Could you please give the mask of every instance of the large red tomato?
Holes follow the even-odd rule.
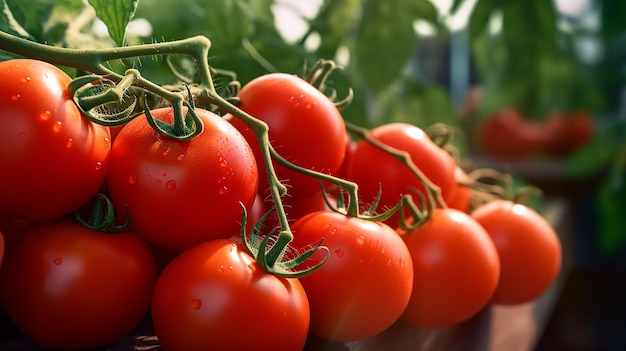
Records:
[[[261,76],[247,83],[238,94],[240,101],[239,107],[250,115],[263,121],[269,126],[269,139],[274,148],[282,157],[298,166],[329,174],[335,173],[340,167],[344,158],[347,134],[342,116],[331,100],[319,90],[304,80],[296,76],[283,73],[274,73]],[[320,185],[317,179],[292,171],[274,162],[278,177],[289,188],[289,192],[295,196],[304,196],[320,191]],[[226,116],[244,135],[252,147],[258,163],[262,165],[260,148],[254,134],[247,124],[241,120],[232,116]],[[265,171],[260,173],[260,191],[267,195],[269,187]]]
[[[245,139],[231,124],[211,112],[197,108],[196,112],[205,125],[201,134],[187,141],[180,141],[159,134],[148,124],[144,116],[140,116],[126,124],[116,137],[112,150],[110,168],[107,184],[111,200],[120,214],[128,212],[133,230],[154,244],[168,249],[183,250],[208,239],[227,238],[239,231],[242,215],[241,203],[249,213],[256,196],[258,181],[258,173],[255,159]],[[151,112],[155,118],[171,122],[173,114],[171,108],[162,108]]]
[[[40,221],[62,216],[77,209],[89,201],[102,185],[107,173],[111,145],[109,128],[93,123],[82,116],[68,92],[67,87],[71,80],[69,76],[58,68],[46,62],[27,59],[17,59],[0,62],[0,170],[0,216],[12,217],[30,221]]]
[[[390,326],[400,317],[408,302],[413,284],[413,272],[410,253],[402,240],[393,229],[385,224],[348,216],[330,211],[319,211],[308,214],[296,221],[291,227],[295,238],[291,245],[296,250],[307,248],[323,239],[323,245],[329,249],[329,259],[315,272],[300,278],[308,297],[311,308],[311,321],[310,332],[325,339],[337,341],[352,341],[371,337],[381,332]],[[316,252],[302,264],[312,266],[322,259],[322,252]]]
[[[12,320],[22,333],[38,345],[46,348],[60,350],[82,350],[103,346],[121,337],[131,331],[147,313],[154,284],[156,280],[156,266],[154,258],[146,242],[131,232],[105,233],[95,231],[66,220],[61,219],[47,222],[34,226],[24,233],[7,254],[2,269],[2,295],[4,304]]]
[[[297,278],[283,278],[268,273],[249,255],[242,243],[228,240],[213,240],[192,247],[174,259],[161,274],[155,287],[152,302],[152,318],[156,334],[164,351],[228,350],[232,351],[265,350],[301,351],[304,347],[308,333],[310,311],[306,294]]]
[[[405,165],[393,156],[377,148],[365,140],[359,140],[348,167],[347,178],[358,184],[359,188],[359,201],[366,203],[372,203],[381,189],[382,193],[378,208],[383,209],[394,207],[403,194],[412,194],[416,204],[419,204],[419,200],[413,189],[424,191],[424,187],[420,179]],[[412,161],[423,174],[440,189],[444,201],[448,201],[452,196],[457,185],[455,175],[456,163],[453,157],[433,142],[421,128],[407,123],[389,123],[377,127],[369,131],[369,136],[395,149],[407,152],[410,156]],[[398,227],[398,214],[385,221],[392,227]]]
[[[495,246],[488,234],[478,223],[466,213],[450,208],[441,208],[436,210],[424,224],[402,235],[411,254],[414,270],[413,288],[411,298],[401,318],[409,323],[420,327],[431,328],[448,327],[468,319],[476,314],[489,303],[498,283],[500,274],[500,264]]]
[[[562,254],[560,242],[557,234],[548,222],[534,210],[522,204],[517,204],[507,200],[493,200],[476,208],[470,215],[484,227],[495,243],[501,264],[501,277],[497,288],[492,299],[493,304],[516,304],[528,302],[540,296],[550,287],[558,275],[562,261]]]

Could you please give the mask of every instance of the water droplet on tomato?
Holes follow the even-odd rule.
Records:
[[[314,106],[313,105],[312,103],[308,103],[305,105],[305,109],[310,109]]]
[[[107,137],[105,137],[104,140],[104,144],[103,144],[105,148],[109,148],[110,146],[110,139]]]
[[[51,112],[49,111],[45,111],[40,114],[40,119],[45,121],[50,119],[51,115]]]
[[[102,162],[98,162],[100,161],[96,162],[95,169],[97,171],[101,169],[102,167]]]
[[[336,252],[335,253],[339,258],[344,257],[344,251],[342,249],[338,249],[334,251]]]
[[[158,179],[156,180],[155,181],[156,186],[157,185],[161,185],[162,184],[162,180]]]
[[[202,302],[198,299],[192,299],[191,304],[191,308],[195,310],[199,310],[201,308],[202,304]]]
[[[22,132],[18,133],[18,138],[21,139],[25,139],[26,137],[26,133]]]
[[[62,260],[63,261],[61,257],[60,257],[53,259],[53,264],[58,265],[62,264]]]
[[[31,79],[30,76],[26,76],[26,77],[21,79],[22,84],[23,83],[27,83],[30,82]]]
[[[65,147],[67,148],[71,148],[73,144],[73,139],[71,138],[69,138],[66,143]]]
[[[11,98],[12,101],[16,101],[20,99],[21,97],[21,95],[19,94],[15,94],[17,95],[13,95]]]
[[[356,238],[356,240],[357,244],[362,245],[363,245],[365,241],[365,237],[362,235],[361,235]]]
[[[164,156],[168,156],[170,154],[171,150],[170,148],[166,148],[163,152],[162,155]]]
[[[295,96],[290,96],[292,97],[289,97],[288,101],[291,102],[293,102],[295,100]]]
[[[181,153],[181,154],[178,155],[176,159],[179,161],[182,161],[185,157],[185,155]]]
[[[224,158],[221,155],[219,158],[219,163],[221,167],[226,167],[228,165],[228,161]]]
[[[227,186],[222,186],[219,190],[219,194],[222,195],[226,194],[228,191],[228,190]]]
[[[53,125],[52,130],[53,128],[53,132],[60,132],[62,128],[62,122],[60,121],[58,121]]]
[[[137,176],[135,175],[131,175],[128,180],[131,185],[134,184],[136,184],[137,180]]]
[[[166,183],[165,188],[168,190],[174,190],[176,187],[176,181],[174,180],[170,180]]]

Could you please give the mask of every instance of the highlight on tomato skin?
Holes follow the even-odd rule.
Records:
[[[528,206],[507,200],[494,200],[475,208],[470,215],[483,226],[495,244],[501,264],[501,276],[496,290],[492,299],[492,303],[502,305],[514,305],[529,302],[541,296],[550,288],[560,273],[562,262],[562,248],[558,235],[546,219]]]

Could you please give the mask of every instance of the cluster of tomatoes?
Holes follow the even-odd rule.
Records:
[[[558,237],[545,219],[528,207],[501,198],[470,209],[472,189],[459,185],[460,168],[453,157],[433,142],[421,128],[405,123],[388,123],[368,131],[369,137],[410,155],[411,162],[437,187],[442,200],[423,224],[409,228],[399,226],[400,211],[383,220],[372,220],[363,215],[352,216],[330,209],[340,195],[332,185],[322,194],[320,180],[273,161],[276,174],[289,191],[281,200],[294,238],[283,252],[260,249],[264,258],[278,256],[282,265],[301,257],[294,271],[324,263],[316,270],[302,276],[270,273],[242,242],[241,227],[249,231],[281,222],[272,216],[255,228],[251,227],[276,206],[270,190],[275,185],[266,171],[265,152],[254,130],[237,115],[219,115],[199,107],[194,110],[204,127],[200,134],[184,142],[160,134],[140,115],[117,129],[93,123],[82,116],[66,90],[71,77],[46,62],[23,59],[0,62],[0,168],[0,224],[5,252],[0,271],[0,295],[3,308],[21,332],[40,347],[68,350],[101,347],[128,333],[148,315],[163,350],[303,350],[309,335],[344,342],[374,337],[400,319],[422,328],[440,328],[462,323],[490,304],[516,304],[531,301],[548,289],[560,270],[561,250]],[[279,73],[263,75],[245,85],[238,95],[240,109],[267,124],[272,148],[286,160],[300,167],[356,182],[362,211],[378,200],[378,209],[393,208],[407,191],[424,207],[417,194],[429,190],[405,163],[363,139],[355,140],[348,134],[340,112],[327,96],[298,76]],[[71,214],[111,207],[118,220],[103,227],[115,230],[104,232],[72,220]],[[172,108],[153,109],[150,115],[166,123],[174,123]],[[270,231],[263,244],[278,244]],[[94,202],[97,194],[105,195],[109,202]],[[96,214],[88,223],[107,222]],[[307,250],[323,242],[319,250]]]
[[[536,156],[555,158],[563,158],[568,157],[591,141],[596,133],[596,124],[592,116],[587,111],[554,112],[542,121],[534,121],[527,118],[516,108],[507,107],[496,111],[483,121],[479,129],[479,140],[484,151],[489,155],[501,158],[516,159],[526,159]]]

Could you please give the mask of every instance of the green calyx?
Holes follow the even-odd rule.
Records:
[[[246,232],[247,213],[245,208],[242,203],[243,217],[241,228],[241,238],[247,250],[264,269],[272,274],[289,278],[298,278],[311,274],[322,266],[328,258],[329,253],[328,248],[322,245],[322,240],[314,246],[301,253],[294,255],[288,255],[289,246],[293,239],[293,234],[288,230],[281,230],[277,233],[276,228],[272,229],[269,233],[262,234],[263,226],[271,211],[266,212],[254,226],[249,234]],[[321,261],[310,267],[298,269],[304,262],[316,252],[321,250],[325,252],[325,256]]]

